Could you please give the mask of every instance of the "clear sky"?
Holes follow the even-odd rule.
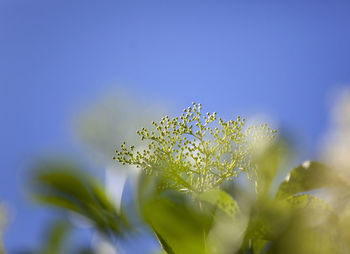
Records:
[[[315,154],[315,148],[327,126],[329,107],[328,99],[335,88],[350,85],[350,1],[258,1],[206,1],[178,0],[174,1],[154,0],[147,1],[37,0],[0,0],[0,162],[1,174],[0,197],[15,213],[5,235],[5,243],[10,251],[18,247],[33,246],[39,238],[41,229],[49,215],[47,211],[29,205],[23,187],[29,161],[42,153],[56,149],[68,151],[75,150],[66,124],[76,110],[100,94],[123,88],[154,101],[168,102],[179,111],[193,101],[200,102],[207,110],[220,112],[226,116],[267,114],[288,128],[305,149],[306,157]]]

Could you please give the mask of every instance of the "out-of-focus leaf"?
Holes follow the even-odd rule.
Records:
[[[139,186],[138,204],[143,217],[147,224],[151,227],[158,239],[163,249],[168,253],[182,254],[193,253],[208,253],[206,242],[206,238],[212,223],[213,215],[205,209],[201,210],[197,201],[185,194],[170,190],[165,190],[162,187],[164,183],[158,177],[142,176]]]
[[[261,200],[254,205],[250,213],[250,217],[249,222],[242,245],[240,253],[245,253],[245,250],[249,249],[251,253],[259,253],[263,248],[267,242],[272,240],[285,228],[288,223],[289,213],[288,209],[285,204],[271,200],[265,199],[267,200]]]
[[[175,254],[171,247],[168,244],[164,238],[163,240],[163,238],[158,232],[154,231],[154,232],[156,236],[159,241],[159,242],[163,249],[161,252],[169,254]]]
[[[254,254],[262,253],[262,251],[266,245],[268,241],[261,239],[256,239],[252,242],[251,246],[251,250],[252,250]]]
[[[63,253],[64,241],[66,238],[70,228],[70,224],[66,222],[60,220],[51,225],[51,226],[45,237],[46,238],[43,249],[40,253],[45,254],[58,254]]]
[[[226,254],[235,253],[240,247],[244,238],[245,231],[248,224],[248,218],[245,214],[237,213],[234,217],[229,215],[220,209],[216,209],[215,211],[213,223],[208,236],[208,244],[210,247],[211,253],[220,254]]]
[[[270,188],[271,184],[274,179],[280,163],[282,155],[283,148],[282,142],[274,144],[267,147],[261,152],[255,156],[255,162],[257,166],[256,175],[257,179],[256,180],[256,191],[259,198],[265,198]]]
[[[80,214],[92,221],[101,232],[108,234],[112,232],[116,234],[121,234],[126,225],[126,221],[124,217],[118,213],[113,205],[109,200],[99,183],[86,173],[81,171],[74,164],[59,162],[50,162],[39,165],[33,182],[34,198],[43,203],[60,207]]]
[[[326,228],[325,225],[320,225],[320,227],[306,227],[304,223],[298,218],[293,218],[288,228],[283,232],[281,234],[278,239],[275,239],[271,244],[265,253],[268,254],[308,254],[312,253],[323,254],[333,254],[331,253],[343,254],[350,253],[340,245],[341,240],[340,237],[336,232],[333,225],[329,224],[328,223]]]
[[[169,253],[183,254],[192,253],[207,253],[206,246],[206,239],[211,223],[211,216],[201,212],[191,205],[187,203],[188,201],[182,194],[176,193],[164,193],[164,194],[154,198],[145,203],[142,209],[143,215],[146,221],[156,233],[164,249]]]
[[[237,203],[229,194],[224,191],[220,189],[214,189],[198,194],[194,195],[198,200],[207,202],[216,207],[227,214],[228,215],[233,218],[237,217],[236,216],[240,211],[240,210]]]
[[[325,225],[332,225],[333,229],[337,224],[337,217],[332,208],[324,201],[316,197],[305,194],[292,196],[282,201],[278,200],[266,200],[253,209],[248,227],[246,231],[246,236],[241,249],[241,253],[248,249],[253,253],[259,253],[269,244],[275,245],[275,242],[280,240],[280,236],[284,234],[293,228],[293,223],[299,223],[303,230],[312,231],[314,227]]]
[[[347,245],[348,250],[350,250],[350,205],[348,204],[347,206],[343,208],[340,212],[339,219],[339,227],[341,234]]]
[[[323,200],[314,196],[306,194],[299,194],[301,195],[291,196],[284,200],[294,209],[314,209],[323,213],[327,212],[328,213],[332,213],[334,212],[331,206]]]
[[[348,253],[347,249],[338,229],[338,218],[329,205],[321,199],[306,194],[289,197],[283,201],[286,205],[290,207],[290,216],[287,221],[288,223],[282,227],[278,235],[275,236],[268,249],[265,253],[272,254],[281,253],[285,254],[299,253],[297,254],[319,253],[323,254],[336,253],[343,254]]]
[[[344,182],[336,175],[334,171],[327,167],[323,164],[318,162],[305,162],[305,163],[293,169],[284,181],[280,185],[276,195],[276,199],[283,199],[296,194],[301,193],[315,189],[319,188],[336,186],[340,184],[344,184]]]
[[[259,253],[268,246],[270,246],[267,253],[345,253],[343,252],[338,252],[340,247],[338,245],[339,241],[335,244],[335,238],[340,236],[336,233],[337,217],[332,208],[324,201],[316,197],[301,193],[318,188],[331,187],[344,184],[341,179],[328,168],[321,163],[313,162],[308,162],[292,170],[289,176],[280,186],[276,195],[276,199],[257,203],[252,213],[245,240],[241,250],[243,251],[249,249],[253,253]],[[331,232],[327,232],[327,227],[329,227]],[[303,234],[304,240],[299,236]],[[334,240],[330,241],[327,237]]]

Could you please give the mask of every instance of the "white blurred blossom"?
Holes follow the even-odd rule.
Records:
[[[338,96],[334,107],[332,112],[331,127],[329,131],[325,137],[325,143],[323,151],[323,159],[331,166],[349,180],[350,180],[350,89],[344,89]]]

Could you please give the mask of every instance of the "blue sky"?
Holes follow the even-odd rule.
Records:
[[[24,246],[33,246],[39,239],[41,228],[50,216],[47,209],[36,208],[27,201],[24,186],[28,169],[28,163],[43,152],[54,151],[74,151],[75,147],[68,130],[68,121],[77,109],[95,99],[97,95],[123,89],[154,101],[167,102],[179,111],[193,101],[200,102],[207,110],[220,112],[225,116],[268,114],[288,128],[304,149],[303,159],[315,154],[315,148],[327,126],[330,96],[335,89],[346,86],[350,83],[350,3],[345,1],[295,1],[288,3],[268,1],[258,3],[242,1],[113,1],[72,0],[48,1],[0,0],[0,134],[1,174],[0,197],[16,213],[4,236],[9,250]]]

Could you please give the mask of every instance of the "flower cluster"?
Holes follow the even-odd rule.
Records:
[[[180,117],[170,118],[167,116],[163,117],[160,122],[153,122],[154,130],[150,131],[144,128],[137,132],[146,145],[145,150],[138,150],[133,146],[127,147],[125,141],[121,146],[121,151],[116,151],[117,155],[113,158],[123,164],[135,165],[143,169],[146,174],[160,175],[166,178],[168,186],[186,192],[199,193],[217,187],[225,180],[231,180],[236,177],[241,172],[246,172],[251,179],[255,176],[255,167],[252,162],[251,158],[255,144],[263,140],[268,141],[273,139],[275,131],[268,128],[266,124],[258,127],[254,126],[245,128],[244,125],[245,119],[238,116],[236,121],[232,120],[226,122],[216,116],[216,112],[202,115],[201,110],[201,104],[192,103],[194,104],[183,111]]]

